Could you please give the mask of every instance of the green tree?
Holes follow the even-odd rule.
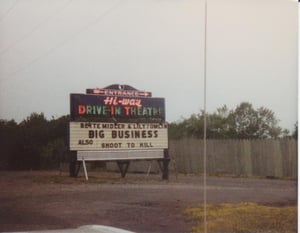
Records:
[[[236,138],[251,138],[249,139],[258,138],[277,138],[282,134],[282,129],[278,125],[278,121],[275,116],[274,112],[264,107],[261,107],[255,110],[251,104],[247,102],[243,102],[236,107],[235,111],[232,112],[231,117],[234,123],[232,126],[236,134]]]
[[[48,136],[47,145],[43,146],[40,153],[41,163],[41,168],[45,169],[58,168],[61,162],[65,162],[69,161],[70,153],[68,149],[68,129],[70,117],[68,116],[63,116],[56,119],[52,118],[52,120],[48,122],[48,132],[49,132]]]
[[[65,144],[67,145],[68,141],[68,130],[70,118],[69,115],[65,115],[67,116],[63,116],[56,119],[53,118],[48,124],[49,132],[49,137],[48,141],[58,139],[56,138],[61,138],[63,139]]]
[[[18,124],[13,120],[8,121],[6,120],[0,120],[0,138],[1,136],[0,144],[1,148],[0,159],[0,169],[35,169],[48,168],[46,169],[57,167],[60,162],[64,162],[69,158],[68,143],[68,132],[69,116],[63,116],[57,119],[53,119],[49,121],[46,119],[43,113],[32,113],[32,114],[19,124]]]
[[[0,156],[0,169],[11,169],[12,167],[12,161],[15,156],[18,152],[18,146],[19,148],[18,141],[19,135],[17,123],[13,120],[8,121],[6,120],[0,120],[0,139],[1,137],[0,144],[1,151]]]
[[[232,138],[247,139],[270,138],[277,138],[285,135],[289,132],[281,129],[278,125],[278,121],[275,116],[274,112],[265,107],[261,107],[257,109],[253,108],[252,104],[246,102],[242,102],[233,110],[231,110],[225,105],[217,109],[217,111],[211,114],[206,113],[207,119],[207,138],[214,138],[221,139]],[[171,123],[169,129],[169,137],[179,139],[177,138],[187,137],[202,138],[204,129],[204,111],[202,111],[198,114],[193,114],[188,118],[175,123]]]
[[[204,118],[203,111],[199,114],[193,114],[188,118],[187,119],[183,118],[179,121],[178,122],[170,123],[168,128],[169,134],[169,138],[173,139],[177,139],[185,137],[190,138],[190,137],[197,138],[201,137],[202,134],[203,136],[203,124]]]
[[[220,139],[231,138],[232,136],[232,127],[231,127],[233,124],[230,117],[231,113],[231,112],[226,105],[221,106],[223,107],[217,109],[217,111],[212,114],[208,114],[207,119],[208,117],[207,132],[207,138],[215,138]]]
[[[21,134],[21,142],[22,147],[20,152],[15,159],[15,163],[16,169],[39,169],[41,160],[40,155],[42,148],[47,145],[49,137],[49,133],[48,122],[43,113],[37,114],[39,113],[32,113],[27,119],[22,121],[19,125]]]
[[[58,168],[61,162],[67,162],[69,158],[69,152],[67,147],[63,138],[57,138],[53,140],[48,142],[47,145],[42,148],[40,154],[40,168],[43,169],[49,169]]]
[[[294,129],[294,133],[293,131],[292,137],[296,139],[297,141],[298,137],[298,123],[297,121],[294,127],[296,127]]]

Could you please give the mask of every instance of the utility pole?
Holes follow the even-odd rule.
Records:
[[[207,204],[207,188],[206,190],[207,183],[207,179],[206,175],[207,171],[206,172],[207,154],[207,144],[206,140],[207,136],[207,123],[206,102],[207,90],[206,86],[207,84],[206,80],[207,68],[207,0],[205,0],[204,19],[204,129],[203,136],[203,157],[204,155],[203,162],[203,173],[204,171],[203,180],[203,188],[204,208],[204,220],[203,218],[204,224],[204,233],[207,233],[207,208],[206,210]]]

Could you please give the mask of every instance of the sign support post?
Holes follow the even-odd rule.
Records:
[[[130,161],[117,161],[118,166],[121,173],[122,178],[123,178],[125,177],[129,167],[130,163]]]
[[[83,157],[82,162],[84,170],[84,172],[86,180],[88,180],[88,176],[85,162],[84,158]]]
[[[163,165],[163,174],[162,179],[168,180],[169,176],[169,172],[168,167],[170,160],[168,154],[168,150],[166,150],[168,149],[164,150],[164,154]]]

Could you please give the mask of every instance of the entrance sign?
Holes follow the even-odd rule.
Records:
[[[126,90],[106,89],[102,89],[96,88],[94,89],[86,89],[86,94],[106,95],[122,96],[133,97],[151,97],[153,93],[149,92],[133,90]]]
[[[70,150],[75,151],[87,151],[128,150],[160,149],[168,149],[168,138],[167,123],[160,124],[158,123],[119,123],[97,122],[70,122]]]
[[[168,148],[168,126],[165,120],[165,98],[153,98],[151,92],[138,90],[128,85],[123,85],[115,84],[104,88],[94,88],[86,89],[86,94],[75,93],[70,95],[70,113],[71,121],[69,125],[69,149],[76,152],[76,156],[71,156],[70,169],[70,176],[77,176],[80,167],[79,165],[76,172],[77,161],[82,161],[86,179],[88,179],[85,161],[116,161],[124,178],[131,160],[157,160],[163,172],[163,179],[168,179],[168,165],[169,161]]]
[[[152,93],[147,91],[140,91],[133,87],[128,85],[112,84],[114,85],[110,85],[104,88],[90,88],[86,89],[86,94],[106,95],[122,96],[126,96],[145,97],[152,97]]]

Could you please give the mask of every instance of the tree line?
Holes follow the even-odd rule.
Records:
[[[67,145],[68,135],[68,128],[69,116],[63,116],[57,119],[47,120],[43,113],[32,113],[30,116],[18,124],[13,120],[0,120],[0,146],[1,150],[0,165],[0,169],[22,170],[25,169],[46,169],[57,168],[61,162],[68,161],[70,156]]]
[[[61,162],[69,162],[71,153],[68,149],[68,130],[70,118],[68,115],[60,117],[56,119],[47,120],[43,113],[33,113],[22,121],[18,123],[13,120],[0,120],[0,146],[1,150],[0,157],[0,170],[7,169],[15,170],[32,169],[47,169],[58,168]],[[264,107],[254,109],[250,103],[244,102],[232,110],[228,109],[226,105],[217,109],[215,113],[210,114],[206,113],[207,125],[207,138],[212,139],[255,139],[268,138],[291,137],[297,138],[298,130],[297,123],[292,134],[286,130],[279,127],[274,112]],[[202,110],[200,113],[193,114],[188,118],[175,122],[169,123],[169,139],[177,139],[187,137],[202,138],[203,134],[205,113]]]
[[[296,122],[294,132],[290,133],[288,129],[283,129],[278,125],[279,121],[276,117],[273,111],[265,107],[254,108],[252,104],[248,102],[242,102],[234,109],[230,109],[225,105],[217,109],[214,113],[210,114],[203,111],[197,114],[193,114],[188,118],[169,124],[169,135],[171,139],[177,139],[186,137],[199,138],[203,138],[204,130],[204,119],[206,115],[206,126],[207,138],[212,139],[262,139],[271,138],[273,139],[287,137],[292,137],[297,138],[298,130],[298,126]]]

